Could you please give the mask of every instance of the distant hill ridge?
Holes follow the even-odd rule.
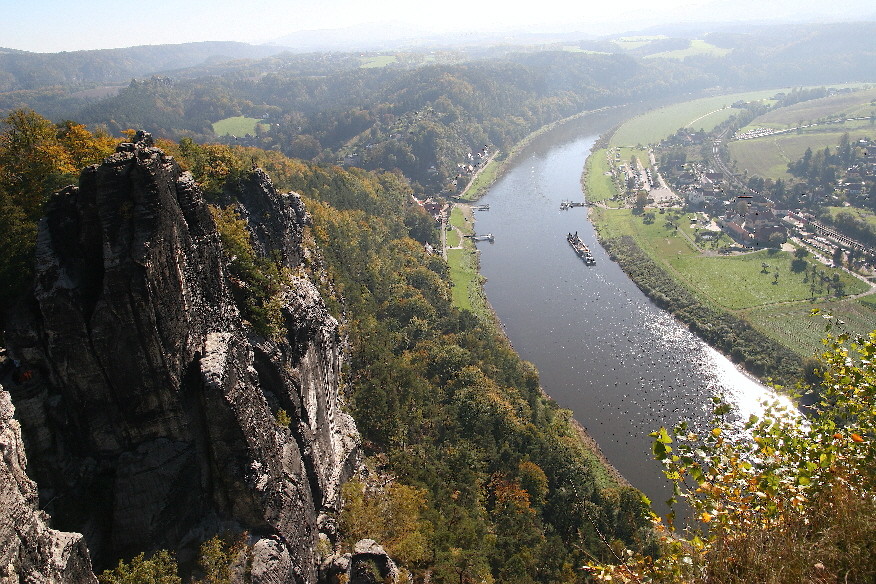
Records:
[[[5,48],[0,48],[0,92],[37,89],[43,87],[59,85],[76,87],[130,81],[131,78],[202,65],[208,63],[218,63],[241,59],[259,59],[275,55],[290,49],[280,46],[260,46],[237,42],[198,42],[169,45],[145,45],[126,48],[93,50],[53,53],[37,53]]]

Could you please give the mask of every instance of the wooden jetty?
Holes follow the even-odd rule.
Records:
[[[583,260],[586,265],[595,265],[595,259],[588,247],[580,238],[576,231],[574,234],[570,233],[567,236],[567,240],[577,255]]]

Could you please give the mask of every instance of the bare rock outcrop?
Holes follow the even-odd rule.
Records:
[[[217,228],[193,178],[142,135],[136,143],[121,145],[111,158],[82,172],[79,187],[69,187],[53,198],[39,227],[35,289],[25,309],[12,316],[7,336],[10,352],[34,371],[33,379],[12,391],[41,500],[59,528],[83,534],[97,566],[143,551],[166,548],[178,551],[181,562],[191,555],[201,539],[228,527],[246,531],[271,560],[261,563],[260,581],[316,582],[315,548],[321,523],[337,508],[339,486],[356,464],[358,437],[353,420],[339,409],[337,388],[340,359],[338,324],[328,313],[315,287],[303,276],[290,280],[283,313],[289,336],[278,340],[263,339],[243,320],[232,298]],[[294,268],[301,261],[301,231],[308,218],[298,195],[277,193],[264,173],[255,169],[239,193],[239,203],[249,227],[254,250]],[[282,409],[290,415],[289,427],[277,423],[276,413]]]
[[[325,579],[328,584],[337,584],[341,582],[347,582],[351,584],[380,584],[385,583],[394,584],[399,581],[399,571],[395,563],[381,546],[371,539],[362,539],[355,544],[351,553],[333,556],[325,559],[321,568]]]
[[[26,474],[27,463],[19,423],[14,418],[14,410],[9,393],[0,386],[0,584],[39,583],[51,584],[66,583],[96,584],[97,580],[92,573],[89,553],[81,534],[60,532],[49,528],[47,515],[39,510],[36,485]]]

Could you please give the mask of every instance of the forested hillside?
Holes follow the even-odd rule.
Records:
[[[135,82],[118,94],[82,109],[74,118],[90,124],[106,123],[114,133],[129,127],[142,127],[173,140],[186,135],[201,139],[212,138],[211,123],[233,115],[260,119],[266,124],[249,136],[234,136],[225,141],[279,150],[294,157],[373,169],[399,169],[414,182],[415,189],[425,188],[431,192],[453,189],[450,184],[467,155],[484,147],[506,149],[537,127],[587,109],[696,89],[703,85],[703,74],[680,64],[668,64],[658,78],[632,57],[557,52],[519,53],[498,59],[478,60],[452,65],[336,70],[318,76],[286,71],[282,58],[273,61],[273,69],[256,74],[243,69],[228,76],[186,80],[164,78]]]
[[[557,47],[497,47],[492,49],[395,53],[373,67],[369,56],[349,53],[281,54],[255,60],[268,47],[207,43],[45,55],[15,52],[0,55],[0,110],[29,107],[53,120],[74,119],[83,123],[105,125],[112,134],[138,127],[175,141],[183,137],[277,150],[296,158],[374,169],[401,169],[417,191],[452,194],[458,185],[452,185],[468,155],[488,145],[501,151],[540,126],[588,109],[707,91],[831,83],[874,77],[871,24],[770,26],[743,33],[710,33],[702,38],[716,50],[680,58],[658,57],[682,50],[694,40],[659,36],[632,44],[619,39],[581,42],[581,50],[567,51]],[[248,119],[249,128],[224,137],[215,134],[213,123],[232,118]],[[227,60],[224,54],[251,60]]]
[[[316,166],[261,149],[197,144],[187,139],[177,143],[162,141],[160,146],[194,174],[212,205],[226,251],[242,312],[262,334],[271,336],[271,290],[283,273],[261,261],[250,262],[247,241],[239,238],[236,198],[257,165],[266,169],[280,189],[293,189],[302,194],[313,220],[304,267],[320,284],[350,346],[342,381],[349,407],[363,436],[367,470],[346,487],[337,545],[344,551],[361,538],[375,538],[417,579],[429,576],[433,582],[485,581],[543,582],[578,581],[578,567],[588,558],[611,559],[611,547],[626,546],[648,552],[651,539],[646,508],[637,491],[618,481],[582,442],[567,411],[561,410],[540,391],[537,372],[518,357],[494,325],[451,306],[446,262],[423,245],[436,237],[433,220],[410,201],[410,186],[401,174]],[[56,126],[32,113],[18,112],[6,119],[0,142],[0,155],[21,161],[14,175],[33,184],[26,197],[14,190],[12,180],[0,185],[4,210],[19,210],[15,229],[4,229],[0,248],[16,250],[16,264],[4,266],[11,282],[28,281],[27,263],[32,260],[34,222],[57,182],[69,177],[62,168],[48,168],[42,154],[50,152],[59,160],[100,157],[111,145],[104,136],[94,136],[80,126]],[[4,311],[13,304],[16,286],[5,289]],[[56,178],[39,184],[32,181],[46,173]]]
[[[37,53],[0,48],[0,92],[23,90],[34,90],[51,86],[61,86],[79,88],[129,81],[133,77],[148,76],[158,72],[176,70],[209,63],[215,64],[240,59],[259,59],[282,52],[283,47],[259,46],[233,42],[202,42],[173,45],[148,45],[117,49],[88,50],[57,53]]]

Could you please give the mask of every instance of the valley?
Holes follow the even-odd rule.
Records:
[[[46,54],[0,49],[0,367],[0,430],[9,449],[1,464],[0,564],[3,578],[76,584],[147,582],[233,584],[557,582],[705,582],[724,569],[723,551],[761,540],[793,581],[822,581],[821,569],[865,582],[873,552],[835,540],[837,532],[868,542],[876,510],[846,487],[872,494],[872,350],[873,310],[872,87],[849,79],[874,79],[870,22],[684,28],[577,38],[534,35],[520,44],[473,39],[461,45],[309,53],[293,47],[206,42]],[[822,415],[803,419],[789,400],[798,384]],[[737,567],[748,581],[768,581],[761,557]],[[573,232],[591,254],[585,263],[568,243]],[[789,544],[769,538],[796,532]]]

